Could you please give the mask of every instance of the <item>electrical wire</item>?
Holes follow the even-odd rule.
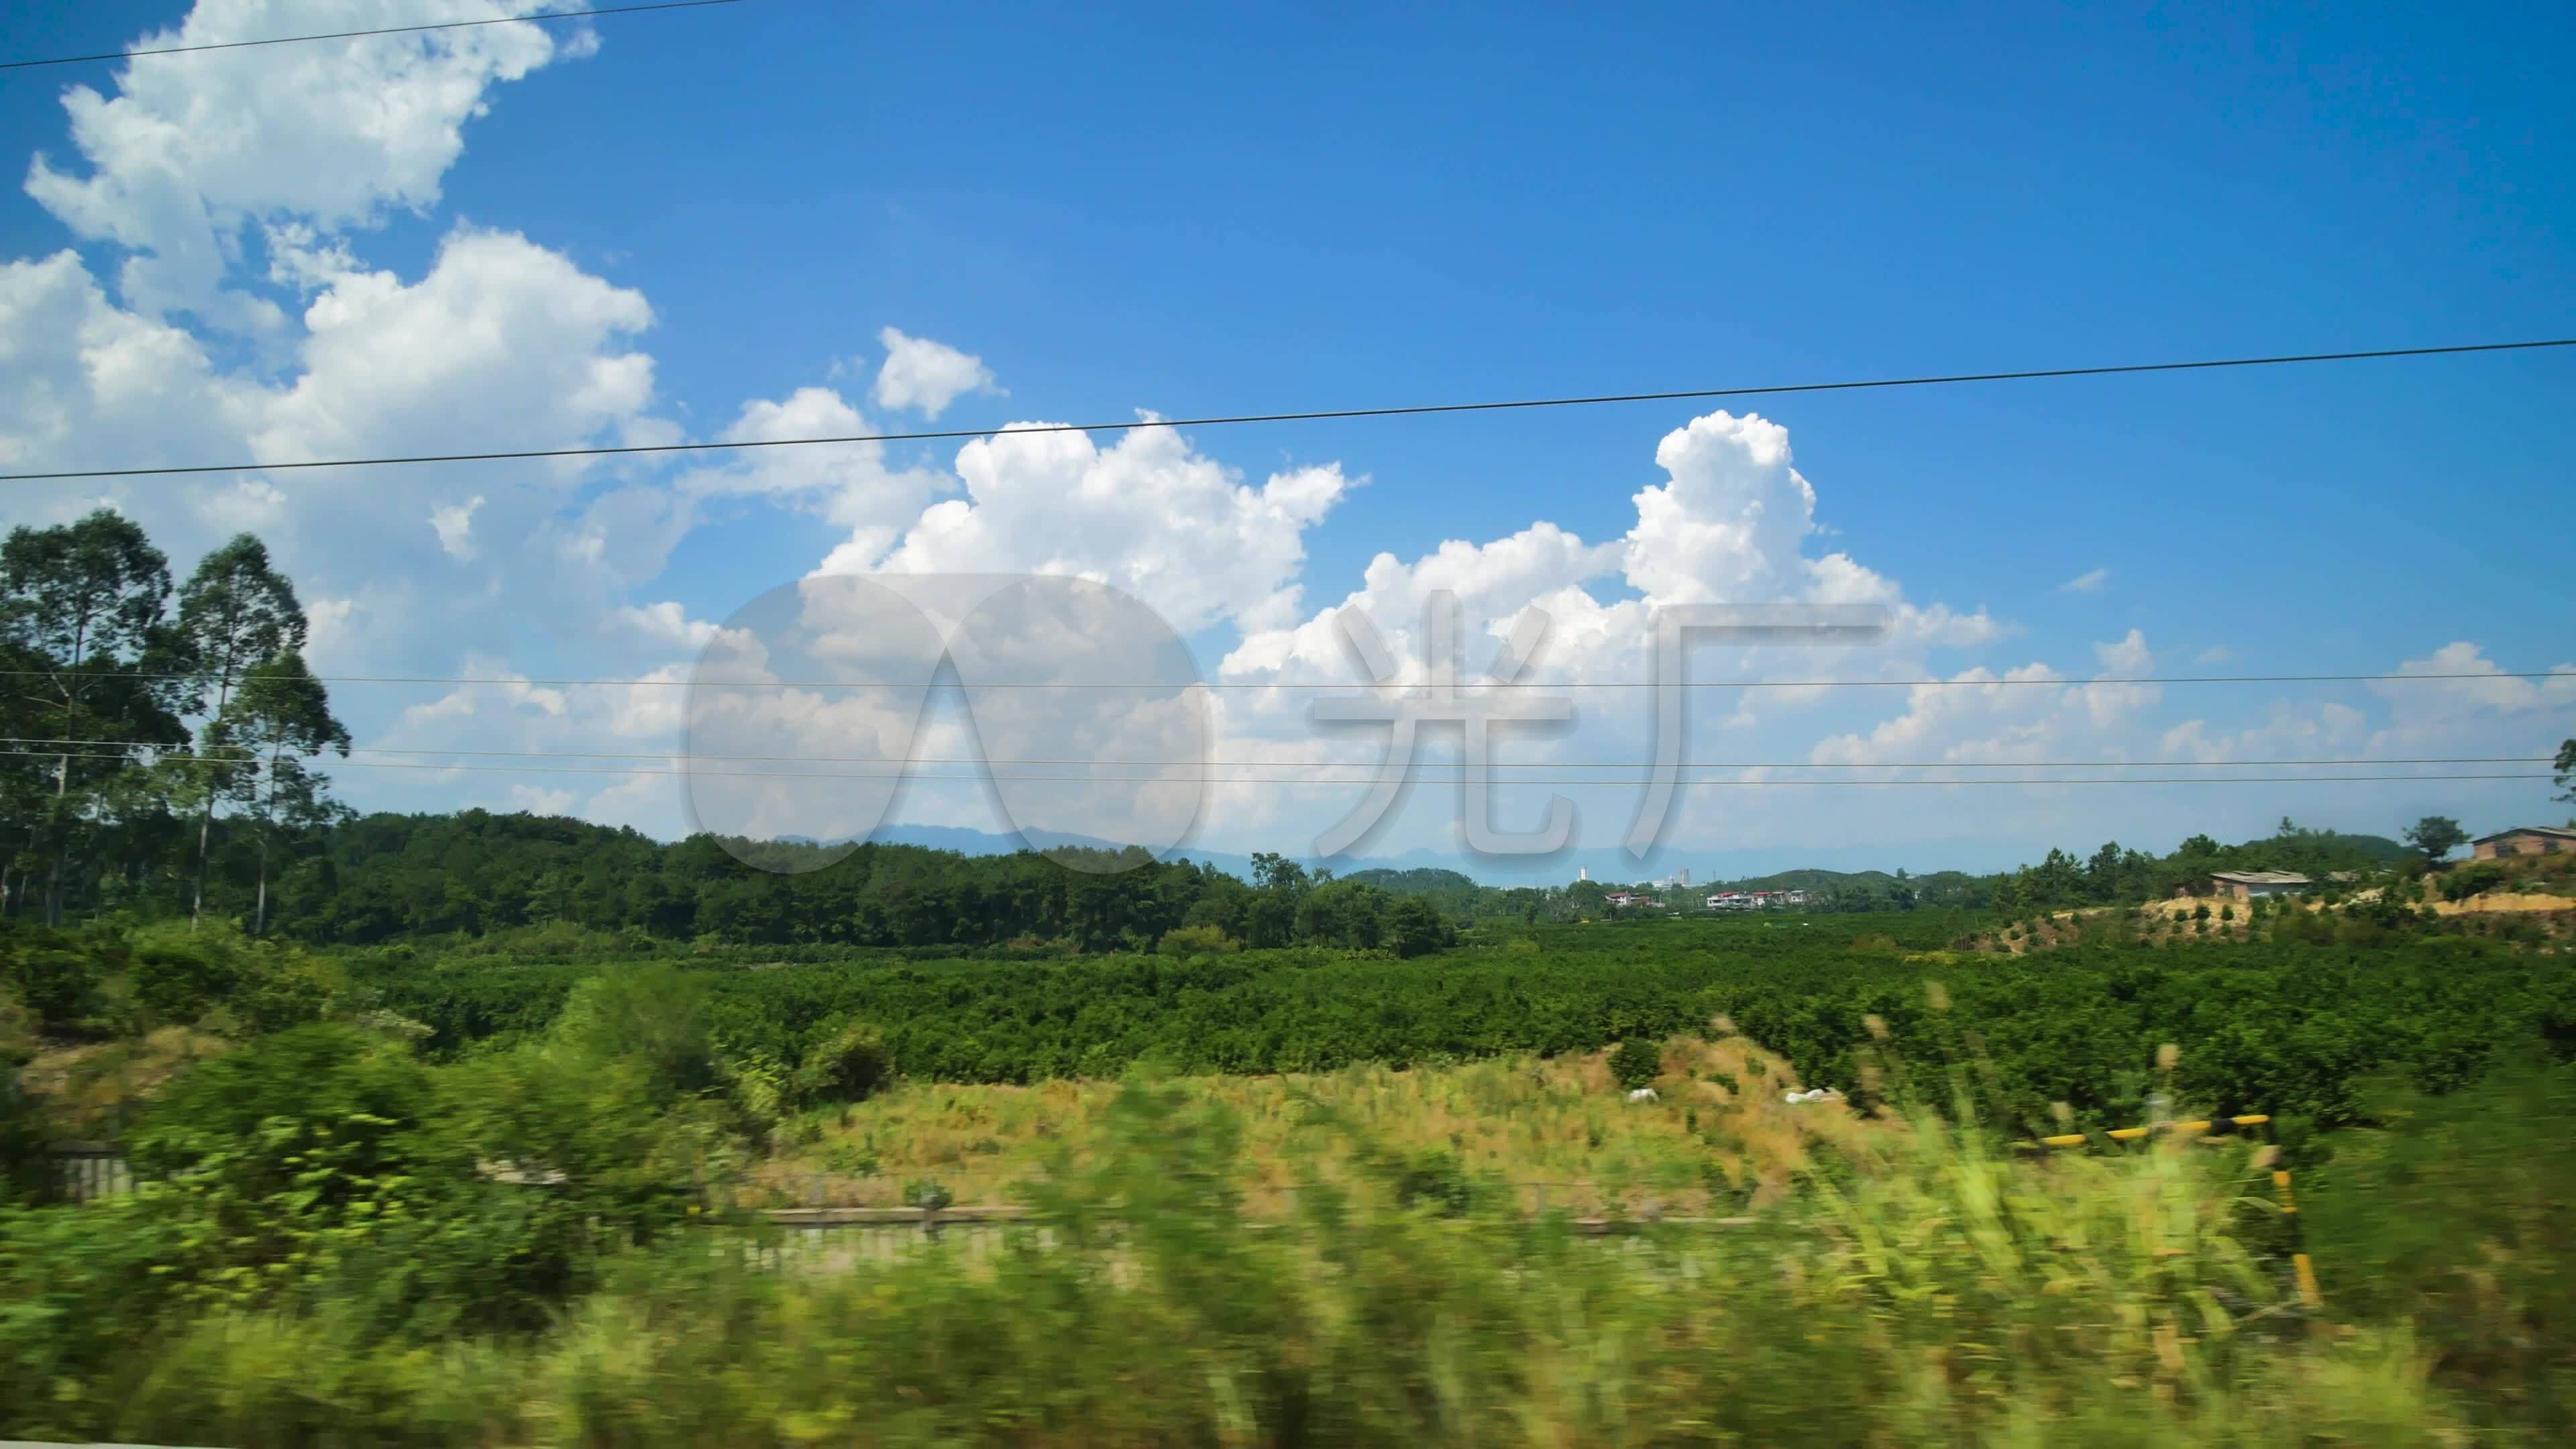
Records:
[[[2072,378],[2576,347],[2576,337],[2539,340],[1857,380],[1475,402],[1369,407],[1079,424],[1035,424],[995,429],[962,429],[786,438],[508,450],[318,460],[205,464],[0,474],[0,483],[248,472],[679,453],[835,444],[875,444],[1060,433],[1109,433],[1148,429],[1413,416],[1668,401],[1699,400],[1991,382]]]
[[[924,774],[903,771],[871,773],[679,770],[545,765],[473,765],[332,759],[328,768],[404,769],[443,772],[573,774],[690,778],[757,778],[802,781],[831,780],[920,781],[931,783],[1074,783],[1085,784],[1227,786],[1246,784],[1339,787],[1369,785],[1372,780],[1322,780],[1292,777],[1259,777],[1215,780],[1159,776]],[[1674,782],[1682,787],[1923,786],[2013,787],[2057,785],[2354,783],[2380,781],[2544,780],[2554,777],[2544,772],[2409,775],[2132,777],[2046,777],[2015,779],[1929,780],[1685,780]],[[1521,778],[1493,783],[1519,785],[1651,786],[1657,781],[1572,778]],[[127,754],[74,754],[45,750],[8,750],[0,753],[43,761],[68,760],[132,762]],[[257,761],[173,755],[158,764],[239,767]]]
[[[2576,669],[2534,671],[2475,671],[2227,676],[2118,676],[2083,679],[2023,677],[1850,680],[1754,680],[1476,681],[1461,683],[1462,691],[1501,689],[1738,689],[1987,687],[2244,684],[2576,679]],[[336,675],[310,675],[322,683],[568,688],[682,687],[700,689],[908,689],[915,686],[893,681],[845,680],[728,680]],[[1013,689],[1115,690],[1325,690],[1394,691],[1427,688],[1427,683],[1166,680],[1145,682],[1043,681],[960,682],[965,691]],[[119,671],[0,669],[0,678],[81,679],[85,678],[165,681],[210,680],[221,677],[211,672],[130,673]]]
[[[914,757],[736,754],[683,751],[636,752],[501,750],[450,748],[357,746],[351,753],[445,757],[758,763],[990,766],[997,767],[1197,768],[1218,769],[1255,768],[1378,769],[1376,762],[1361,761],[1110,759],[1007,757]],[[2199,768],[2352,767],[2548,763],[2555,757],[2553,756],[2337,758],[2198,761],[2053,760],[1996,762],[1950,761],[1813,762],[1809,761],[1675,762],[1675,769],[1858,769]],[[147,749],[155,747],[114,740],[22,737],[0,737],[0,745],[81,749]],[[1486,762],[1499,769],[1652,769],[1659,761],[1580,761]],[[1420,768],[1464,769],[1465,761],[1416,761]]]
[[[340,32],[27,60],[0,62],[0,70],[9,70],[258,47],[328,40],[459,29],[504,24],[548,22],[644,12],[738,4],[744,0],[663,0],[657,3],[602,7],[585,10],[386,27]]]

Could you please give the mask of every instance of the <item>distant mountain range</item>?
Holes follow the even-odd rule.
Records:
[[[1891,880],[1882,866],[1889,852],[1880,846],[1804,851],[1814,865],[1754,878],[1729,874],[1775,866],[1779,851],[1759,849],[1689,853],[1658,850],[1639,863],[1617,848],[1567,851],[1553,856],[1484,858],[1445,854],[1418,847],[1393,856],[1345,857],[1328,864],[1336,878],[1378,873],[1441,872],[1474,884],[1505,887],[1567,884],[1582,874],[1604,883],[1632,883],[1666,879],[1677,869],[1689,869],[1693,885],[1720,883],[1752,889],[1805,888],[1854,879]],[[955,827],[893,824],[869,837],[880,843],[911,845],[974,856],[1008,854],[1027,849],[1069,846],[1111,850],[1122,848],[1118,842],[1071,833],[1031,830],[1022,835]],[[1252,871],[1250,855],[1186,847],[1166,853],[1165,859],[1190,859],[1249,881]],[[1290,855],[1311,870],[1319,864],[1313,857]],[[791,843],[822,844],[807,837],[779,837]],[[1940,847],[1928,845],[1910,853],[1937,855]],[[1411,889],[1448,888],[1426,884]]]
[[[1810,864],[1792,870],[1775,869],[1780,850],[1761,848],[1692,852],[1657,850],[1640,863],[1618,848],[1567,851],[1553,856],[1480,858],[1440,853],[1418,847],[1394,856],[1346,857],[1329,863],[1336,878],[1367,875],[1387,890],[1432,891],[1457,888],[1439,877],[1498,887],[1567,884],[1584,874],[1598,883],[1629,884],[1667,880],[1677,868],[1690,871],[1690,889],[1809,889],[1865,883],[1884,886],[1894,882],[1886,847],[1864,846],[1801,851]],[[1072,833],[1031,830],[1022,835],[955,827],[894,824],[870,837],[880,843],[904,844],[980,857],[1067,845],[1114,851],[1120,843]],[[2375,835],[2313,832],[2310,841],[2382,861],[2397,861],[2411,854],[2399,841]],[[1253,872],[1250,855],[1185,847],[1165,854],[1166,859],[1190,859],[1249,881]],[[1992,854],[1992,845],[1962,840],[1948,847],[1936,841],[1908,846],[1907,853],[1918,858],[1974,859]],[[1908,876],[1915,889],[1938,892],[1965,882],[1968,872],[1938,867]],[[1311,869],[1319,864],[1312,857],[1290,856]],[[818,844],[808,837],[780,837],[794,843]]]

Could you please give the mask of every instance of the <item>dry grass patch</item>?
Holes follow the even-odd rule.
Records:
[[[42,1102],[48,1119],[59,1138],[87,1138],[111,1135],[115,1126],[193,1064],[229,1049],[231,1043],[222,1037],[181,1025],[157,1029],[144,1037],[42,1051],[19,1072],[20,1086]]]
[[[1600,1052],[1545,1059],[1523,1056],[1404,1071],[1366,1064],[1327,1074],[1187,1079],[1179,1084],[1197,1102],[1222,1105],[1240,1122],[1251,1163],[1246,1210],[1265,1215],[1285,1210],[1299,1181],[1356,1182],[1370,1148],[1412,1161],[1443,1153],[1469,1176],[1506,1179],[1525,1205],[1597,1213],[1721,1215],[1776,1201],[1819,1144],[1857,1153],[1869,1136],[1901,1129],[1856,1117],[1843,1102],[1788,1104],[1784,1094],[1803,1085],[1784,1060],[1732,1036],[1667,1041],[1653,1101],[1629,1101]],[[1013,1184],[1038,1170],[1055,1150],[1080,1155],[1106,1147],[1104,1110],[1119,1084],[1092,1080],[1027,1086],[907,1084],[826,1121],[821,1139],[756,1171],[758,1195],[826,1205],[900,1206],[908,1183],[934,1179],[960,1204],[1008,1201]]]

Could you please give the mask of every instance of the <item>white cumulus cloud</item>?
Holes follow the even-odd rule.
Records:
[[[957,398],[969,392],[1000,393],[993,376],[979,358],[936,341],[908,336],[890,325],[878,335],[888,354],[874,382],[873,397],[878,406],[890,411],[915,410],[934,420]]]

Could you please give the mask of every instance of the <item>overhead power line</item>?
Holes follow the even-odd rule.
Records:
[[[2082,679],[2045,677],[1782,680],[1727,679],[1662,682],[1647,680],[1577,681],[1460,681],[1462,692],[1497,689],[1814,688],[2021,687],[2042,686],[2065,688],[2124,685],[2374,682],[2576,679],[2576,670],[2478,671],[2228,676],[2117,676]],[[912,687],[897,681],[833,680],[739,680],[313,675],[318,682],[338,684],[387,684],[554,688],[679,687],[709,689],[887,689]],[[1225,681],[1165,680],[1129,682],[1012,681],[961,683],[965,690],[1175,690],[1179,689],[1393,691],[1427,688],[1427,682],[1378,683],[1366,681]],[[218,679],[215,673],[0,669],[0,678],[186,680]]]
[[[551,751],[355,746],[352,754],[485,758],[756,763],[985,766],[994,767],[1177,768],[1234,769],[1251,768],[1380,769],[1373,761],[1114,759],[1006,757],[913,757],[741,754],[680,751]],[[2000,762],[1948,761],[1815,762],[1811,761],[1682,761],[1675,769],[2024,769],[2040,768],[2165,769],[2220,769],[2290,767],[2357,767],[2550,763],[2554,756],[2421,757],[2270,759],[2208,761],[2031,760]],[[0,745],[30,747],[25,753],[59,757],[58,750],[140,750],[165,748],[117,740],[0,737]],[[1495,769],[1653,769],[1661,762],[1646,760],[1488,762]],[[1420,760],[1418,768],[1465,769],[1466,761]]]
[[[196,53],[340,39],[460,29],[505,24],[538,23],[625,14],[735,4],[744,0],[664,0],[660,3],[611,6],[582,10],[386,27],[339,32],[179,46],[7,62],[0,62],[0,70],[125,60],[140,57]]]
[[[1351,408],[1081,424],[1040,424],[994,429],[966,429],[678,443],[519,449],[439,454],[59,471],[0,475],[7,482],[154,476],[681,453],[838,444],[866,444],[1063,433],[1111,433],[1146,429],[1412,416],[1666,401],[1699,400],[2008,381],[2055,379],[2576,347],[2576,337],[2526,341],[2180,361],[1494,401]]]
[[[1214,780],[1168,776],[925,774],[907,771],[866,773],[779,771],[721,771],[561,765],[458,765],[429,762],[330,759],[325,768],[405,769],[437,772],[583,774],[701,779],[726,778],[774,779],[807,782],[822,780],[913,781],[928,783],[1044,783],[1219,786],[1250,784],[1345,788],[1373,784],[1367,779],[1328,780],[1300,777],[1260,777]],[[2539,772],[2313,776],[2055,777],[1951,780],[1728,780],[1694,779],[1674,782],[1682,787],[1845,787],[1910,786],[2016,787],[2058,785],[2349,783],[2399,781],[2543,780],[2553,776]],[[1494,783],[1629,787],[1649,785],[1654,781],[1527,777]],[[127,754],[68,754],[55,750],[21,749],[0,752],[43,761],[70,759],[111,762],[129,761]],[[250,761],[178,755],[164,764],[237,767]]]

